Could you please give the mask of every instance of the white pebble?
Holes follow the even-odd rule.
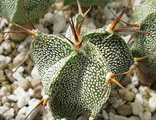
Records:
[[[18,72],[14,72],[16,73],[13,73],[13,77],[18,81],[24,81],[24,77]]]
[[[24,94],[18,98],[18,100],[17,104],[19,108],[21,108],[27,104],[28,104],[28,103],[30,99],[30,95],[27,93]]]
[[[116,17],[112,14],[112,12],[115,14],[116,14],[116,11],[113,9],[113,5],[109,4],[104,8],[105,16],[107,19],[112,19]],[[113,11],[111,12],[111,11]],[[109,9],[110,8],[110,9]]]
[[[142,93],[143,94],[147,88],[148,87],[140,86],[139,89],[140,93]]]
[[[20,44],[17,50],[19,52],[20,52],[26,47],[22,44]]]
[[[94,23],[93,22],[89,22],[91,23],[88,23],[87,27],[88,25],[88,28],[92,29],[96,29],[96,27]]]
[[[156,92],[153,90],[149,88],[147,88],[147,92],[148,92],[150,96],[155,96],[156,94]]]
[[[121,99],[117,100],[115,101],[117,102],[113,103],[112,107],[116,108],[115,109],[119,106],[124,104],[126,101],[124,101]]]
[[[4,40],[8,40],[10,36],[7,32],[6,34],[5,32],[4,37],[5,35]],[[10,28],[8,28],[3,31],[6,32],[10,31]]]
[[[0,46],[0,54],[2,54],[4,50],[3,47]]]
[[[16,116],[15,119],[16,120],[24,120],[25,119],[25,115],[22,115],[20,114]]]
[[[142,105],[143,104],[143,100],[142,96],[138,93],[137,95],[136,93],[135,99],[135,103],[140,103]]]
[[[104,119],[105,120],[109,120],[109,117],[106,111],[104,110],[102,110],[102,115]]]
[[[3,114],[5,116],[6,120],[8,120],[12,118],[13,118],[14,114],[14,110],[15,109],[11,108]]]
[[[9,107],[3,106],[1,106],[0,109],[0,114],[4,114],[8,109],[9,111]]]
[[[137,103],[133,102],[132,104],[131,102],[132,111],[134,115],[138,115],[143,112],[143,108],[141,104],[139,103]]]
[[[33,39],[33,37],[29,35],[29,36],[26,37],[25,40],[29,46],[30,43],[31,45],[31,43]]]
[[[139,80],[137,76],[133,76],[131,80],[131,82],[134,86],[138,86],[139,84]]]
[[[26,106],[22,107],[18,112],[18,115],[25,115],[27,110],[27,107]]]
[[[21,95],[26,93],[23,88],[19,86],[15,91],[14,89],[14,94],[17,96],[21,96]]]
[[[66,21],[64,17],[65,16],[59,15],[61,14],[56,14],[53,18],[54,23],[53,28],[53,34],[58,34],[59,33],[64,29],[66,25]]]
[[[4,49],[5,50],[8,52],[11,52],[11,47],[10,43],[6,42],[3,42],[1,45]]]
[[[11,61],[11,57],[7,56],[6,57],[6,62],[4,63],[9,64]]]
[[[126,90],[130,90],[129,91],[133,89],[134,88],[136,87],[132,84],[128,84],[126,88],[128,89]]]
[[[8,99],[12,101],[17,101],[18,99],[18,97],[17,96],[12,94],[13,95],[10,95],[9,94]]]
[[[144,112],[143,115],[144,120],[150,120],[151,118],[151,113],[149,112]]]
[[[2,19],[0,25],[0,29],[4,28],[8,23],[9,22],[5,19]]]
[[[53,18],[55,16],[51,13],[49,12],[45,14],[44,17],[45,21],[49,23],[53,23]]]
[[[4,55],[0,55],[0,62],[2,63],[6,63],[6,57]]]
[[[35,99],[31,99],[29,102],[29,106],[26,112],[26,116],[30,113],[39,102],[40,100],[34,98]],[[34,113],[32,113],[28,116],[28,120],[32,120],[36,115],[41,107],[41,106],[37,107],[33,112]]]
[[[24,72],[24,67],[23,66],[20,66],[18,69],[17,68],[13,68],[12,71],[14,72],[16,70],[16,72],[23,73]],[[17,69],[17,70],[16,69]]]
[[[39,74],[38,70],[36,66],[35,65],[32,71],[31,70],[31,75],[33,79],[41,79],[40,75]]]
[[[43,28],[45,27],[41,24],[36,24],[35,27],[40,31],[44,33],[47,33],[48,35],[49,31],[47,28]]]
[[[156,95],[154,96],[153,96],[149,99],[149,103],[150,111],[153,112],[156,110]]]
[[[7,88],[3,86],[0,90],[0,97],[5,96],[11,95],[10,94],[7,90]]]
[[[7,101],[8,103],[8,97],[7,96],[3,96],[1,100],[2,104],[6,103]]]

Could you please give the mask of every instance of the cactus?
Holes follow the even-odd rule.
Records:
[[[26,0],[1,0],[0,3],[0,14],[11,21],[15,23],[17,23],[21,25],[28,23],[28,20],[24,10],[22,6],[22,2],[23,3],[30,18],[30,19],[33,23],[37,23],[39,21],[39,17],[40,18],[44,15],[47,10],[55,1],[56,0],[30,0],[32,1]]]
[[[104,7],[109,3],[112,2],[114,2],[114,0],[97,0],[99,1],[95,0],[79,0],[80,4],[83,5],[98,5]],[[73,4],[77,4],[77,0],[64,0],[64,3],[62,4],[66,5]]]
[[[151,52],[155,47],[156,43],[156,36],[155,32],[156,28],[156,20],[155,22],[156,16],[156,1],[154,0],[150,0],[146,1],[136,8],[134,12],[134,19],[136,23],[137,21],[140,25],[139,29],[143,31],[149,32],[149,34],[140,33],[136,33],[134,37],[134,43],[131,49],[132,53],[134,57],[140,57],[145,56]],[[148,57],[147,58],[143,60],[138,62],[138,64],[142,71],[154,79],[151,80],[147,83],[145,83],[149,85],[155,81],[156,71],[156,53],[154,53]]]
[[[52,112],[57,119],[63,118],[76,119],[79,115],[84,114],[90,115],[90,120],[94,119],[98,114],[102,108],[109,97],[110,91],[114,86],[108,81],[115,80],[114,76],[129,70],[129,68],[134,62],[132,55],[127,45],[123,39],[117,34],[113,32],[113,29],[120,18],[116,20],[110,25],[99,29],[93,30],[88,29],[83,23],[85,15],[80,12],[70,21],[69,20],[70,25],[63,39],[56,36],[44,34],[37,30],[31,32],[35,39],[32,42],[31,47],[29,51],[29,55],[34,61],[37,67],[42,78],[42,83],[46,94],[45,98],[49,100],[48,104]],[[125,76],[115,78],[120,82]],[[124,11],[119,17],[122,17],[128,6],[127,6]]]

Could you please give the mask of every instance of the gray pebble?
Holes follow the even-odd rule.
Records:
[[[121,90],[120,88],[119,92],[119,96],[124,100],[129,102],[133,100],[135,98],[133,96],[128,93],[124,90]]]
[[[25,91],[29,89],[30,87],[31,89],[31,84],[29,80],[25,79],[24,81],[19,82],[19,86],[21,86]]]
[[[38,98],[39,99],[43,98],[42,97],[41,92],[43,87],[41,86],[43,85],[39,85],[35,87],[33,91],[34,93],[34,97]]]
[[[130,105],[129,105],[123,104],[125,105],[122,105],[117,108],[117,113],[123,116],[131,115],[132,113],[132,109]]]
[[[5,72],[5,74],[7,78],[10,82],[14,82],[15,80],[14,76],[13,78],[12,76],[12,72],[10,70],[6,69]]]
[[[41,83],[40,79],[31,79],[31,84],[34,88],[35,87]]]

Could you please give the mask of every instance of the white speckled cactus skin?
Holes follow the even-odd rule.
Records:
[[[56,0],[30,0],[32,1],[28,0],[1,0],[0,3],[0,14],[11,21],[17,23],[21,25],[28,23],[28,20],[24,10],[22,6],[22,2],[23,3],[30,18],[30,19],[33,23],[37,23],[39,21],[39,17],[40,18],[44,15],[47,10],[55,1]]]

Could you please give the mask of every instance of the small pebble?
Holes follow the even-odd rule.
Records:
[[[138,115],[143,112],[143,108],[141,104],[139,103],[137,103],[133,102],[132,104],[131,102],[132,112],[134,115]]]
[[[40,31],[44,33],[47,33],[48,35],[49,31],[47,28],[43,28],[45,27],[41,24],[36,24],[35,27]]]
[[[29,107],[28,107],[26,112],[26,116],[33,110],[31,109],[35,109],[33,108],[41,101],[39,100],[34,98],[30,100],[29,101]],[[40,108],[41,110],[41,106],[40,106],[36,108],[33,113],[28,116],[28,119],[31,120],[35,117],[39,110]]]
[[[17,104],[19,108],[21,108],[27,104],[28,104],[28,103],[30,99],[30,95],[27,93],[23,94],[22,96],[18,96],[18,100]]]
[[[23,115],[26,114],[27,108],[25,105],[24,107],[23,107],[18,111],[18,115],[22,115],[21,114]]]
[[[12,94],[13,95],[10,95],[9,94],[8,99],[12,101],[17,101],[18,99],[18,97],[17,96]]]
[[[124,100],[129,102],[133,100],[134,99],[133,96],[128,93],[124,90],[120,89],[119,92],[119,96]]]
[[[102,110],[102,113],[104,120],[109,120],[109,117],[106,111],[104,110]]]
[[[24,89],[25,91],[29,89],[30,87],[31,89],[31,84],[29,80],[25,79],[22,81],[20,81],[18,85]]]
[[[122,115],[123,116],[131,115],[132,113],[132,109],[130,105],[123,104],[125,105],[120,105],[117,109],[118,114]]]
[[[19,67],[20,63],[21,65],[22,59],[23,61],[26,55],[26,53],[22,52],[16,56],[13,61],[13,65],[16,67]]]
[[[6,63],[6,57],[4,55],[0,55],[0,62],[5,63]]]
[[[137,95],[136,93],[135,99],[135,103],[140,103],[142,105],[143,104],[143,100],[142,96],[138,93]]]
[[[149,105],[151,112],[154,112],[156,109],[156,95],[154,96],[152,96],[149,100]]]
[[[22,44],[20,45],[19,46],[17,50],[19,53],[26,47]]]
[[[16,73],[13,73],[13,77],[18,81],[24,81],[24,77],[18,72],[14,72]]]
[[[4,47],[2,48],[8,52],[11,52],[12,48],[11,50],[11,46],[10,43],[6,42],[3,42],[1,45],[1,47]]]
[[[8,23],[9,22],[5,19],[1,19],[3,20],[0,22],[0,29],[4,28]]]
[[[46,13],[44,16],[45,22],[51,23],[52,24],[53,23],[53,19],[54,15],[50,12]]]
[[[35,87],[41,83],[40,79],[31,79],[31,84],[34,88]]]
[[[11,108],[10,109],[6,111],[3,115],[5,116],[6,120],[7,120],[11,119],[14,115],[14,110],[15,109]]]
[[[34,91],[34,97],[40,99],[42,98],[41,92],[43,88],[41,85],[39,85],[35,87],[33,91]]]
[[[34,67],[32,71],[31,70],[31,75],[33,79],[41,79],[41,78],[38,71],[37,67]]]
[[[122,105],[127,101],[124,101],[121,99],[117,100],[116,101],[113,105],[112,105],[115,109],[121,105]]]
[[[6,57],[6,62],[4,63],[9,64],[11,61],[11,57],[7,56]]]
[[[66,21],[63,15],[57,14],[53,17],[54,24],[53,27],[53,34],[57,34],[61,32],[63,30],[66,25]]]
[[[134,86],[138,86],[139,84],[139,80],[137,76],[133,76],[131,80],[131,81]]]
[[[15,119],[16,120],[24,120],[25,119],[25,115],[22,115],[20,114],[16,116]]]

